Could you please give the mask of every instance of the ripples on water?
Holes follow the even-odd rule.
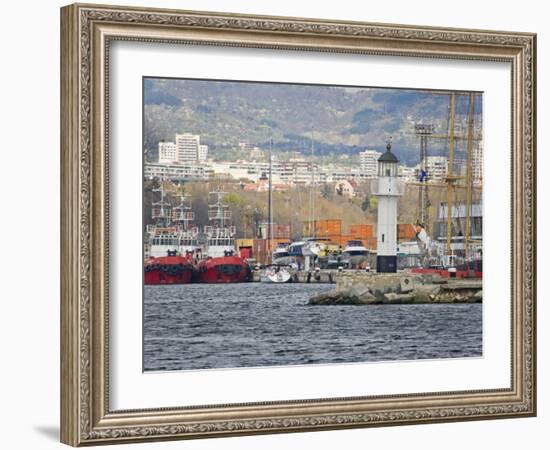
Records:
[[[225,285],[199,284],[172,286],[146,286],[144,292],[144,367],[145,371],[270,366],[305,364],[415,359],[428,359],[482,356],[482,304],[430,305],[305,306],[308,298],[322,291],[333,289],[334,285],[245,283]]]

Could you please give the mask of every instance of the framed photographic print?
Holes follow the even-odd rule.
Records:
[[[528,33],[457,29],[76,4],[61,9],[62,167],[61,440],[70,445],[100,444],[528,416],[536,414],[535,289],[535,255],[536,35]]]

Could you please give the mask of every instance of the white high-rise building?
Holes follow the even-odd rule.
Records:
[[[447,174],[447,169],[448,161],[447,157],[443,156],[428,156],[426,162],[427,171],[428,177],[428,181],[440,181],[444,180]]]
[[[481,184],[483,177],[483,156],[482,145],[481,140],[475,143],[472,154],[472,176],[474,184]]]
[[[177,161],[177,150],[175,142],[159,142],[158,147],[158,163],[169,163]]]
[[[381,273],[386,272],[392,273],[397,271],[397,212],[398,198],[403,195],[404,191],[403,184],[398,178],[398,159],[391,151],[391,144],[388,142],[386,151],[378,160],[378,178],[372,181],[372,185],[371,192],[378,197],[377,218],[377,272]]]
[[[359,153],[361,170],[366,176],[376,177],[378,170],[378,160],[383,153],[373,150],[367,150]]]
[[[202,144],[198,146],[198,162],[206,162],[208,157],[208,145]]]
[[[403,165],[399,165],[398,168],[398,177],[404,181],[407,182],[412,182],[416,181],[416,169],[413,167],[411,167]]]
[[[177,160],[180,162],[198,162],[199,158],[200,135],[195,135],[188,133],[182,134],[176,134]]]

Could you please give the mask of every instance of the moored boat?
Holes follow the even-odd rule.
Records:
[[[292,262],[292,258],[289,252],[289,243],[279,243],[273,252],[272,258],[273,264],[278,265],[287,265]]]
[[[411,272],[421,274],[434,274],[446,278],[483,278],[482,259],[475,259],[470,261],[448,266],[419,267],[410,269]]]
[[[342,253],[342,259],[344,263],[349,265],[353,267],[358,267],[368,262],[369,250],[363,245],[362,241],[358,240],[349,240]]]
[[[193,264],[186,258],[179,255],[174,252],[169,252],[168,256],[158,257],[152,257],[145,262],[144,269],[144,283],[147,285],[172,284],[186,284],[191,282],[194,270]]]
[[[201,283],[234,283],[250,281],[251,273],[250,267],[242,257],[230,255],[230,256],[215,257],[202,260],[196,265],[197,277],[197,281]]]
[[[197,281],[201,283],[234,283],[251,281],[251,270],[245,258],[239,256],[235,244],[235,227],[228,225],[231,218],[231,212],[223,202],[225,194],[220,191],[210,192],[209,217],[211,225],[204,228],[204,233],[207,239],[203,254],[203,259],[196,264]]]
[[[157,222],[153,225],[148,225],[146,230],[149,237],[147,249],[148,256],[144,263],[144,285],[181,284],[186,284],[192,282],[194,267],[192,262],[194,243],[196,243],[195,232],[188,227],[194,216],[186,211],[183,197],[181,206],[172,209],[170,205],[164,198],[164,192],[162,187],[152,191],[160,193],[160,201],[152,203],[152,218]]]
[[[281,283],[285,283],[290,282],[291,278],[291,273],[288,268],[277,265],[269,266],[265,269],[263,276],[261,278],[261,282]]]

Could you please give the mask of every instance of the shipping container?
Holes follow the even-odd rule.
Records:
[[[374,236],[374,224],[353,224],[349,226],[349,235],[355,236],[359,239],[364,239],[369,238]]]
[[[416,233],[415,227],[411,224],[404,223],[402,224],[397,224],[397,238],[399,242],[414,240]]]
[[[272,238],[290,239],[291,235],[291,224],[284,224],[272,223]],[[267,239],[268,235],[268,222],[259,224],[259,238]]]
[[[244,247],[239,247],[239,254],[241,258],[250,259],[254,258],[253,257],[252,246],[246,247],[242,246]]]
[[[342,247],[342,251],[347,244],[349,240],[359,240],[362,242],[364,241],[354,235],[348,234],[344,235],[341,235],[339,239],[340,246]]]
[[[290,239],[291,235],[291,225],[289,224],[274,224],[273,227],[273,236],[271,237],[278,239]]]
[[[239,238],[241,239],[237,239],[236,242],[238,248],[245,247],[252,247],[253,245],[254,239],[250,238]]]
[[[324,220],[306,221],[303,222],[302,232],[303,236],[313,236],[313,235],[322,237],[329,236],[336,236],[341,234],[342,228],[342,223],[341,219],[322,219]],[[313,233],[314,227],[315,225],[315,233]]]

